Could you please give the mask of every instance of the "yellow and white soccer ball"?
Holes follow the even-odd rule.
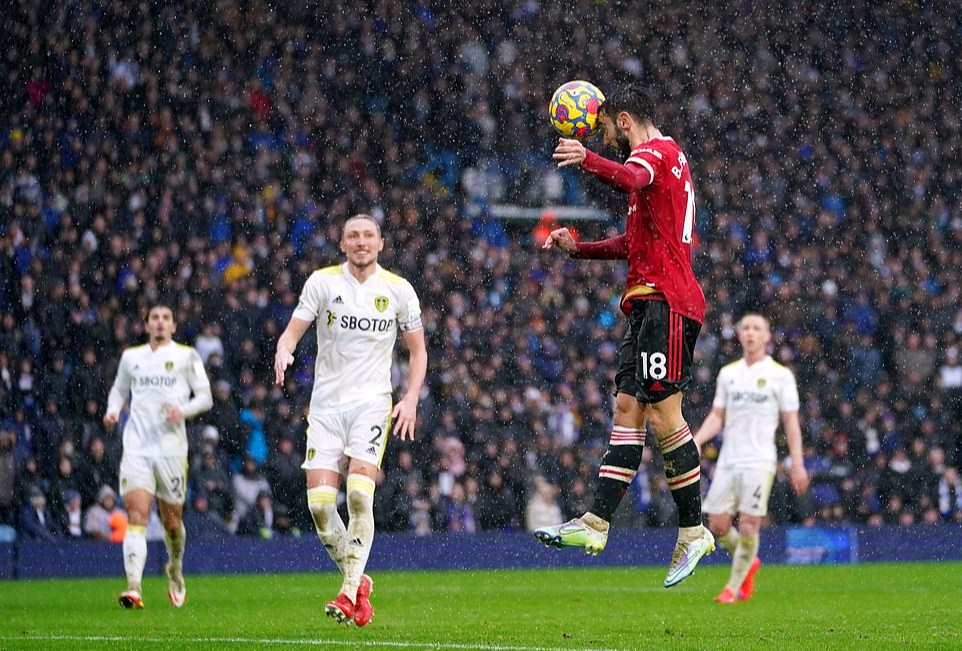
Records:
[[[559,87],[552,96],[549,106],[549,116],[552,126],[563,136],[568,138],[589,139],[595,132],[598,119],[598,111],[605,99],[604,95],[595,85],[583,80],[568,81]]]

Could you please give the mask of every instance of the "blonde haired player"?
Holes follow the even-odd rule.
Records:
[[[760,566],[758,556],[760,523],[767,514],[767,504],[777,462],[775,436],[780,416],[786,435],[791,461],[790,477],[794,489],[801,494],[808,489],[809,479],[803,464],[802,440],[798,414],[799,400],[795,378],[790,370],[774,361],[766,352],[771,336],[769,321],[758,313],[746,313],[737,324],[737,335],[744,352],[741,359],[722,368],[718,375],[715,396],[711,411],[694,437],[699,447],[723,431],[724,438],[715,472],[703,506],[715,538],[732,557],[732,567],[728,583],[715,600],[721,604],[750,599],[754,588],[754,576]],[[735,514],[739,517],[737,533],[732,525]]]
[[[298,343],[315,319],[318,347],[313,390],[308,417],[307,454],[303,465],[307,478],[307,501],[321,542],[344,576],[338,596],[326,604],[326,613],[337,621],[365,626],[374,614],[370,601],[373,582],[364,571],[374,538],[373,500],[376,480],[393,420],[393,433],[403,440],[414,437],[417,406],[427,367],[427,354],[418,299],[410,282],[381,268],[376,262],[384,243],[378,223],[369,215],[355,215],[344,224],[340,245],[348,262],[314,272],[306,282],[290,322],[278,342],[275,357],[275,380],[281,386]],[[409,352],[408,389],[400,401],[392,408],[391,366],[398,330]],[[349,516],[347,527],[337,512],[336,502],[342,474],[346,474],[346,494]]]
[[[141,583],[147,556],[146,528],[152,501],[156,497],[165,533],[165,541],[169,559],[165,568],[168,579],[168,599],[176,607],[182,607],[186,599],[186,588],[182,572],[186,536],[182,520],[183,505],[186,497],[186,480],[188,445],[185,420],[209,410],[213,403],[211,389],[201,358],[195,349],[172,341],[176,325],[171,307],[159,303],[148,310],[146,323],[150,343],[126,349],[122,354],[116,377],[108,398],[108,407],[103,421],[108,430],[116,426],[129,393],[130,399],[129,415],[123,430],[123,451],[120,468],[120,492],[130,521],[123,543],[124,564],[129,587],[117,599],[123,608],[140,609],[144,607]]]

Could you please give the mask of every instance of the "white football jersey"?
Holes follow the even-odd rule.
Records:
[[[733,469],[768,469],[774,472],[777,462],[775,434],[779,424],[781,413],[799,410],[799,398],[795,378],[790,370],[774,361],[769,355],[762,360],[749,366],[743,358],[722,368],[718,376],[713,407],[725,410],[723,437],[718,466]]]
[[[210,395],[210,385],[201,358],[194,348],[173,342],[153,350],[147,344],[126,349],[122,355],[107,410],[119,412],[128,393],[130,397],[129,415],[123,431],[123,453],[147,456],[175,456],[188,454],[188,444],[185,422],[167,423],[164,404],[174,405],[183,411],[193,393]]]
[[[392,394],[391,370],[397,334],[422,328],[420,305],[414,289],[408,281],[377,266],[375,273],[362,284],[348,271],[345,263],[315,271],[306,281],[293,317],[307,321],[315,321],[318,347],[313,390],[310,408],[313,413],[328,413],[343,410],[357,404]]]

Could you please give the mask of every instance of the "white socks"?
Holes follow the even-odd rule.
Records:
[[[142,592],[142,577],[147,557],[146,526],[129,525],[123,543],[124,565],[128,583],[128,589],[140,593]]]
[[[182,575],[182,562],[185,548],[186,534],[185,528],[182,521],[179,530],[172,535],[169,531],[165,530],[165,542],[172,573],[178,577]]]
[[[358,474],[350,474],[347,480],[346,490],[350,519],[347,531],[347,554],[341,591],[354,601],[363,575],[373,542],[375,525],[373,509],[375,485],[374,479]]]
[[[308,506],[315,524],[319,539],[343,575],[345,571],[345,559],[347,551],[347,530],[342,519],[338,513],[336,504],[338,489],[332,486],[321,486],[307,490]]]
[[[759,536],[757,535],[752,537],[740,536],[737,547],[733,556],[731,572],[727,587],[737,594],[749,571],[759,549]]]

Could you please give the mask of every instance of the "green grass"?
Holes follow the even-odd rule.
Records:
[[[836,649],[962,649],[962,563],[835,566],[831,567],[762,567],[754,600],[725,607],[711,602],[727,577],[727,567],[706,567],[675,589],[662,589],[662,568],[576,570],[381,573],[375,577],[375,619],[363,630],[338,626],[324,617],[323,602],[333,596],[340,583],[334,575],[189,576],[189,601],[180,611],[167,604],[165,582],[154,577],[145,581],[145,611],[122,611],[115,601],[123,580],[0,582],[0,649],[201,649],[208,651],[231,648],[452,650],[619,649],[659,650]]]

